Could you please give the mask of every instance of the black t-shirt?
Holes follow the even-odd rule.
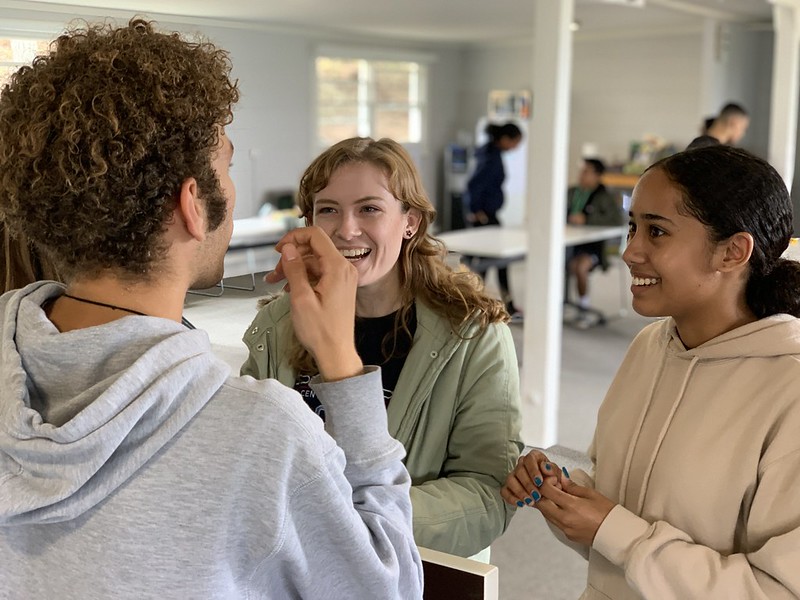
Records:
[[[416,307],[412,305],[406,317],[410,336],[401,328],[396,331],[397,311],[385,316],[373,318],[356,318],[355,327],[355,339],[356,349],[364,365],[381,365],[381,370],[385,404],[389,404],[407,356],[411,348],[416,328]],[[326,415],[324,409],[309,385],[310,375],[299,375],[295,381],[294,389],[299,392],[310,408],[324,420]]]

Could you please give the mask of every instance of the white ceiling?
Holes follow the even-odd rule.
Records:
[[[140,13],[157,18],[169,15],[207,19],[222,23],[309,28],[341,33],[357,33],[406,39],[447,42],[480,43],[529,38],[533,29],[534,1],[560,1],[555,0],[102,0],[0,0],[0,6],[66,12],[80,16],[90,7],[94,13],[123,11]],[[643,9],[624,5],[642,0],[576,0],[575,17],[581,26],[581,34],[608,31],[695,28],[704,16],[746,22],[770,23],[771,7],[767,0],[646,0]]]

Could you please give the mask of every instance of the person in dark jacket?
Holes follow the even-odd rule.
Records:
[[[516,148],[522,139],[522,130],[516,125],[510,122],[502,125],[489,123],[485,130],[490,139],[487,143],[476,151],[476,167],[468,182],[467,188],[469,204],[469,211],[467,219],[473,226],[500,225],[497,214],[502,207],[504,200],[503,183],[506,178],[501,153]],[[497,269],[502,298],[511,317],[521,316],[511,300],[507,268],[503,267]],[[485,271],[478,273],[485,279]]]

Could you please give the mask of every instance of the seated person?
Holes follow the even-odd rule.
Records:
[[[411,491],[415,540],[419,545],[462,556],[476,555],[503,533],[513,515],[498,493],[506,474],[515,464],[521,448],[517,358],[503,303],[486,295],[481,279],[472,272],[451,269],[445,262],[445,248],[428,233],[435,214],[410,155],[397,143],[388,139],[351,138],[335,144],[312,162],[300,180],[298,203],[308,222],[321,227],[358,271],[355,335],[358,352],[365,364],[380,364],[390,433],[406,447],[406,466],[414,482]],[[324,418],[326,413],[306,383],[319,369],[312,355],[297,343],[288,297],[279,297],[263,307],[243,337],[251,353],[241,372],[259,378],[273,377],[301,392],[310,407]]]
[[[297,337],[318,364],[320,377],[310,383],[328,411],[329,435],[293,391],[277,383],[230,376],[230,368],[212,353],[207,334],[180,325],[186,291],[218,282],[232,231],[235,191],[229,170],[234,147],[224,131],[239,95],[227,54],[209,43],[191,43],[137,19],[127,26],[89,25],[62,34],[48,52],[14,74],[0,96],[0,214],[14,236],[24,235],[53,262],[66,283],[36,282],[0,297],[2,351],[0,409],[0,591],[7,598],[420,598],[423,573],[411,526],[410,479],[402,463],[404,449],[387,431],[379,368],[364,368],[352,341],[357,273],[319,228],[296,229],[277,246],[283,256],[272,279],[289,279]]]
[[[601,177],[605,170],[605,165],[600,159],[588,158],[583,160],[583,165],[579,174],[578,185],[568,189],[567,206],[568,210],[567,223],[571,225],[586,225],[609,226],[621,225],[623,219],[621,209],[616,199],[601,182]],[[579,327],[589,327],[592,323],[588,310],[589,306],[589,273],[599,265],[606,268],[605,241],[598,241],[574,246],[568,250],[567,273],[575,277],[578,294],[578,306],[581,312],[575,324]]]

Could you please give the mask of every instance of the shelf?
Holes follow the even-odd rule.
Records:
[[[605,172],[601,177],[601,181],[605,186],[610,187],[624,189],[633,189],[637,182],[640,176],[639,175],[627,174],[615,172]]]

